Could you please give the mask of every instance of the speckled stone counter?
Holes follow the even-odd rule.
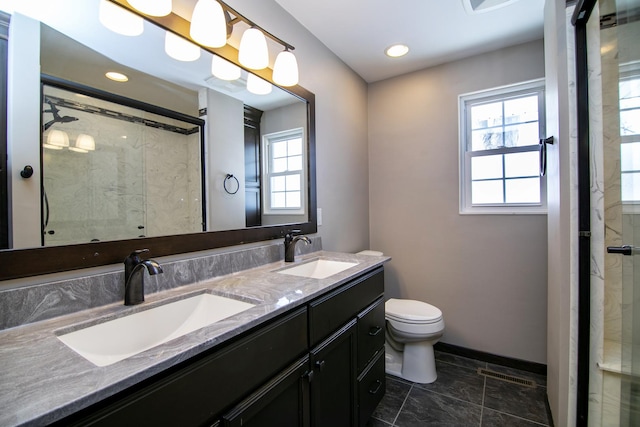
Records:
[[[379,266],[390,259],[385,257],[318,251],[297,258],[296,263],[302,263],[319,257],[338,261],[357,262],[356,266],[324,279],[315,279],[279,274],[278,270],[293,265],[281,261],[148,295],[144,304],[128,308],[119,302],[0,331],[0,426],[25,425],[46,425],[102,400],[200,353],[223,343],[231,338],[301,305],[320,295],[345,283],[354,277]],[[203,292],[211,292],[253,302],[255,307],[106,367],[97,367],[69,348],[56,337],[60,332],[130,314],[172,300],[188,297]]]

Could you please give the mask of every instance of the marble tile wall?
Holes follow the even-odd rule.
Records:
[[[87,270],[86,275],[67,279],[54,279],[43,276],[37,284],[0,289],[0,330],[6,329],[79,311],[119,302],[124,300],[124,279],[123,266],[114,266],[112,271],[97,273]],[[274,241],[185,255],[184,257],[169,257],[156,259],[163,267],[164,273],[153,276],[147,276],[145,280],[145,293],[149,294],[187,285],[252,268],[284,259],[284,247],[281,239]],[[296,254],[306,254],[322,250],[322,242],[320,236],[309,236],[312,241],[312,245],[296,245]]]
[[[50,220],[47,229],[55,234],[45,234],[46,246],[88,242],[92,240],[110,240],[136,237],[140,235],[153,236],[187,233],[202,231],[202,189],[199,134],[185,135],[135,123],[109,118],[95,114],[61,107],[61,114],[70,115],[79,119],[69,123],[55,124],[50,128],[67,131],[72,146],[80,133],[87,133],[94,137],[97,149],[88,153],[80,153],[67,150],[44,149],[44,184],[50,208]],[[119,105],[91,98],[83,98],[80,102],[184,128],[192,128],[194,125]],[[46,93],[73,101],[75,94],[47,86]]]

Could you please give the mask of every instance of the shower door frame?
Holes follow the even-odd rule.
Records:
[[[577,363],[576,425],[580,427],[588,425],[589,392],[590,359],[591,287],[591,216],[589,141],[589,107],[587,41],[587,32],[586,25],[598,0],[578,0],[571,23],[575,26],[575,39],[577,115],[577,138],[578,142],[577,153],[579,242],[578,247],[578,318]]]

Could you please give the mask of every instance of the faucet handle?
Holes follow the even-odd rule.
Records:
[[[146,249],[135,250],[132,252],[130,254],[127,258],[131,258],[133,259],[140,258],[139,256],[140,254],[149,252],[149,249],[145,248]]]

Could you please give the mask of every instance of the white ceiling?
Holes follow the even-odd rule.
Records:
[[[480,13],[468,14],[461,0],[274,0],[279,4],[366,81],[373,82],[465,57],[542,38],[543,34],[543,14],[544,0],[521,0],[508,2],[506,6]],[[389,58],[384,53],[385,49],[396,42],[409,45],[410,52],[402,58]],[[295,46],[295,40],[288,41]]]

